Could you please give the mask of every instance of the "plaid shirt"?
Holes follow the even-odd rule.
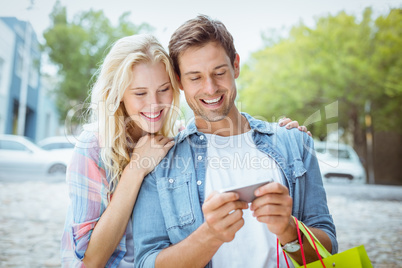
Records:
[[[100,149],[97,137],[94,132],[84,131],[80,136],[74,150],[73,156],[67,170],[67,181],[70,199],[70,203],[66,218],[61,244],[62,267],[85,267],[82,261],[94,228],[109,203],[108,199],[109,179],[106,175],[104,164],[100,156]],[[126,234],[124,236],[108,261],[105,267],[117,267],[124,256],[126,252]]]

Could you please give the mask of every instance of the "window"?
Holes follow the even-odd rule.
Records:
[[[15,71],[16,75],[20,77],[22,77],[23,67],[23,47],[20,45],[18,45],[17,52]]]
[[[23,151],[29,151],[29,149],[27,147],[20,143],[15,141],[1,140],[0,141],[0,149],[2,150],[6,150]]]
[[[34,88],[36,88],[38,85],[38,70],[37,68],[38,64],[38,60],[37,60],[33,58],[32,57],[32,61],[30,65],[29,76],[29,85]]]
[[[329,149],[328,151],[331,156],[335,158],[348,159],[350,159],[350,155],[348,151],[344,149]]]
[[[2,85],[3,76],[4,68],[5,63],[4,65],[4,59],[0,57],[0,89]],[[0,91],[1,93],[1,90]]]
[[[318,147],[315,148],[316,152],[324,154],[322,153],[326,153],[325,152],[324,148],[316,148]]]
[[[42,146],[42,149],[49,150],[60,149],[64,149],[69,148],[67,149],[72,149],[74,148],[74,144],[66,142],[67,143],[50,143],[46,145]]]

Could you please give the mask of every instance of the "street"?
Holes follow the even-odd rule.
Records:
[[[339,244],[339,253],[353,247],[363,244],[374,267],[382,268],[397,267],[402,267],[402,242],[400,238],[402,237],[402,186],[363,185],[343,184],[326,184],[329,210],[333,216],[337,231],[337,236]]]
[[[38,181],[26,181],[12,182],[0,181],[0,253],[0,267],[60,267],[59,252],[60,237],[62,233],[65,215],[68,204],[67,188],[63,179],[48,182],[44,180]],[[359,245],[364,245],[374,266],[378,268],[402,267],[402,186],[361,185],[338,183],[325,184],[327,192],[328,204],[336,225],[340,252]]]

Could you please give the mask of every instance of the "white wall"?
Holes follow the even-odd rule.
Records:
[[[47,137],[52,136],[64,135],[64,128],[60,125],[59,120],[59,114],[55,105],[54,99],[49,92],[54,88],[56,84],[55,80],[46,76],[41,76],[41,86],[39,96],[38,110],[37,111],[38,115],[37,119],[36,138],[37,142]]]

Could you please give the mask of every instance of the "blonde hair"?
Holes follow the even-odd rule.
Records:
[[[164,124],[161,130],[161,134],[165,136],[175,136],[174,124],[177,117],[177,113],[179,104],[179,90],[178,85],[171,60],[167,53],[156,38],[151,35],[145,34],[125,37],[118,40],[112,47],[98,71],[97,81],[92,88],[91,99],[91,122],[98,124],[99,142],[101,149],[101,158],[104,163],[110,179],[109,186],[109,195],[113,193],[124,169],[130,161],[130,153],[133,145],[136,141],[132,135],[133,128],[138,128],[130,118],[121,100],[125,91],[131,83],[133,76],[133,65],[140,63],[156,63],[160,62],[165,65],[173,90],[173,101]]]

